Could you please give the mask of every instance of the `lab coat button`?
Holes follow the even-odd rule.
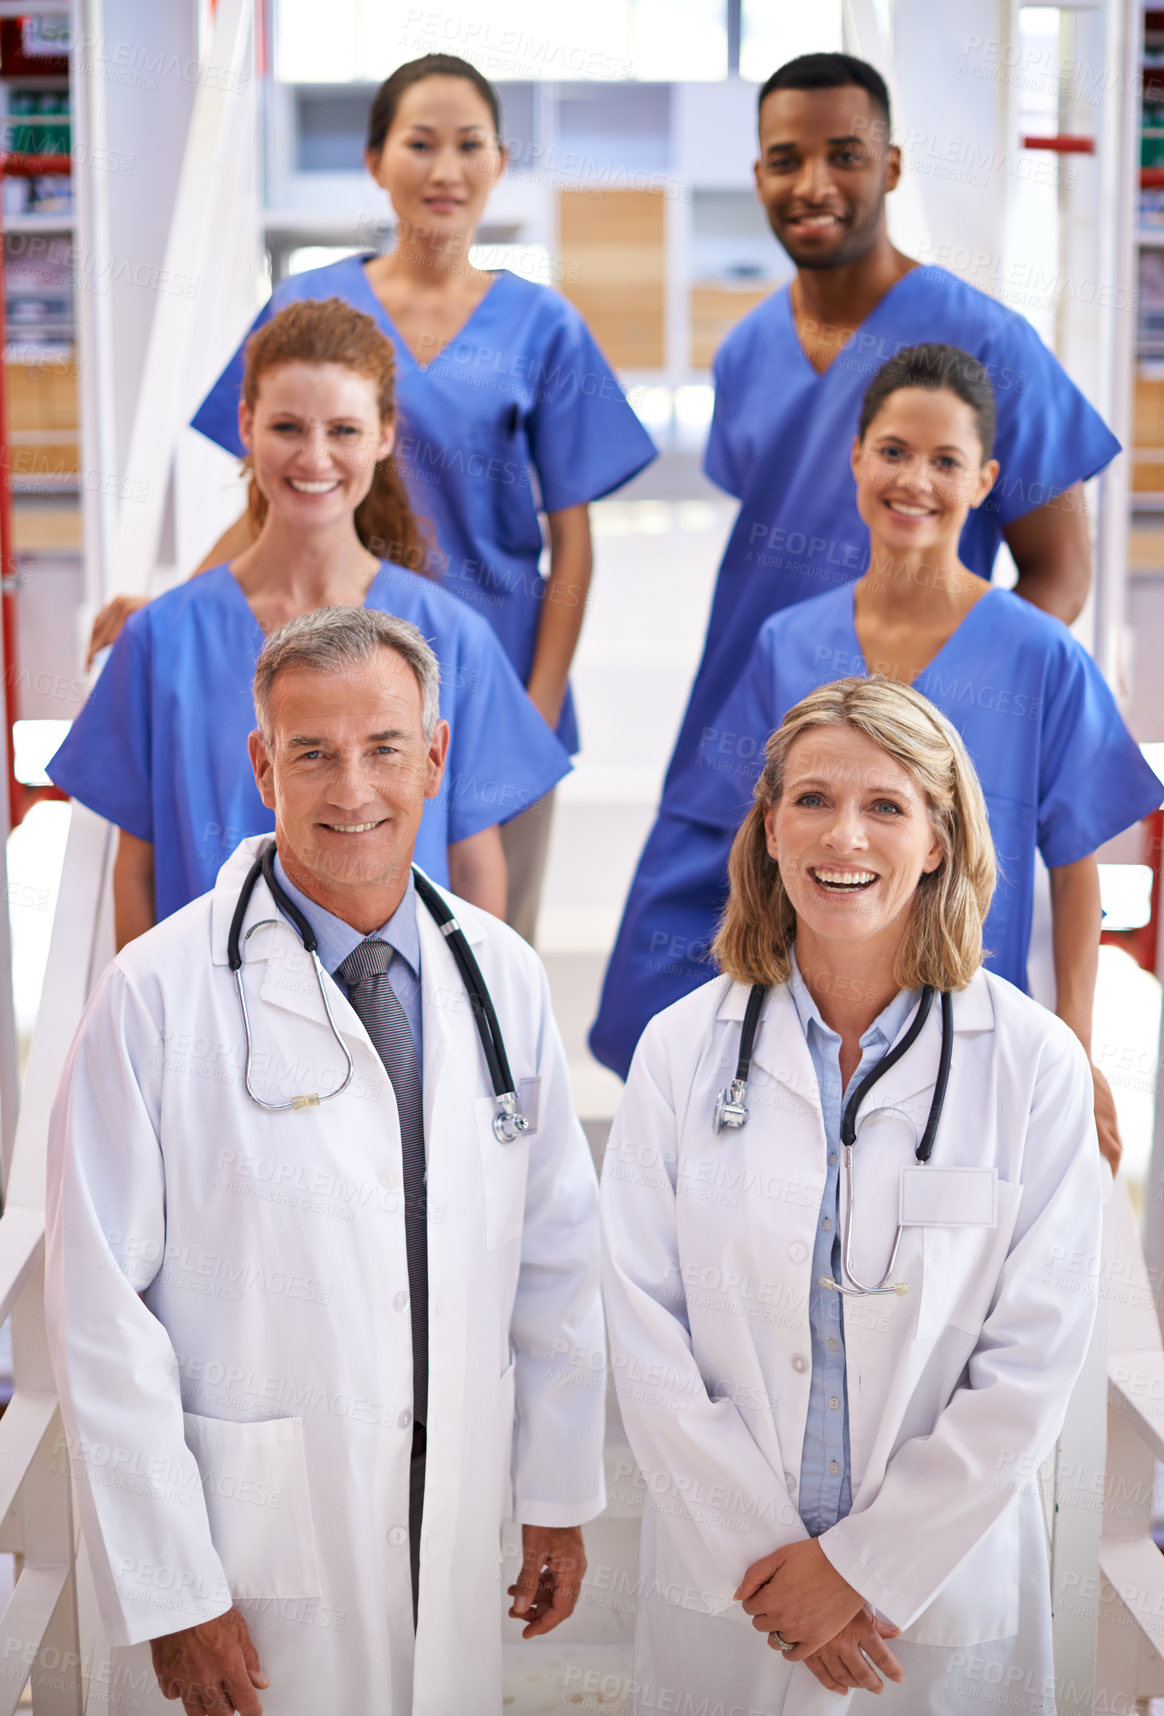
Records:
[[[401,1290],[396,1293],[393,1301],[394,1307],[397,1311],[403,1311],[409,1306],[409,1293],[405,1290]]]
[[[795,1263],[799,1263],[804,1261],[808,1254],[807,1246],[799,1242],[794,1242],[789,1248],[788,1253],[790,1260]]]
[[[795,1478],[793,1473],[785,1471],[783,1475],[786,1488],[791,1491],[795,1484]]]
[[[408,1536],[406,1528],[396,1525],[391,1528],[388,1532],[388,1541],[393,1547],[398,1547],[406,1543]]]
[[[792,1357],[791,1363],[794,1370],[800,1373],[806,1372],[810,1366],[807,1359],[803,1354],[797,1354]]]
[[[397,1422],[399,1427],[406,1429],[410,1427],[412,1423],[412,1415],[410,1409],[404,1409],[399,1413]]]

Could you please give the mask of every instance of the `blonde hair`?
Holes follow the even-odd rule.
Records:
[[[898,952],[893,980],[904,990],[927,985],[952,992],[966,987],[983,960],[982,928],[995,887],[995,853],[984,800],[974,767],[955,728],[930,702],[910,687],[879,675],[867,678],[847,678],[818,688],[791,709],[767,742],[765,766],[754,790],[755,801],[734,840],[729,861],[730,893],[711,952],[723,973],[748,985],[786,983],[791,973],[790,953],[797,921],[776,861],[768,853],[764,814],[781,799],[788,754],[797,740],[811,732],[846,727],[865,735],[905,770],[925,799],[932,827],[944,850],[936,870],[919,878],[908,927]]]
[[[381,424],[395,421],[395,354],[391,343],[371,318],[339,298],[297,300],[285,307],[247,339],[242,397],[251,412],[256,408],[261,380],[267,373],[289,363],[336,364],[361,374],[374,384]],[[431,577],[435,558],[428,523],[415,513],[393,452],[376,462],[370,489],[356,509],[353,520],[361,544],[379,557]],[[268,512],[268,500],[260,489],[249,454],[243,466],[250,471],[248,515],[253,539],[258,537]]]

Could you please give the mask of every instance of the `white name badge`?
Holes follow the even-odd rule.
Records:
[[[997,1170],[993,1168],[945,1168],[921,1164],[902,1169],[900,1185],[900,1225],[993,1226],[997,1225]]]

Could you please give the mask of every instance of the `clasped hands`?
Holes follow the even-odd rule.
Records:
[[[759,1631],[778,1634],[795,1648],[785,1653],[790,1661],[804,1662],[820,1683],[831,1691],[841,1693],[856,1688],[880,1693],[883,1676],[898,1683],[904,1679],[903,1671],[885,1641],[898,1636],[899,1628],[877,1617],[861,1596],[833,1567],[815,1538],[784,1546],[750,1566],[734,1595]],[[769,1637],[770,1648],[780,1649],[776,1640]]]

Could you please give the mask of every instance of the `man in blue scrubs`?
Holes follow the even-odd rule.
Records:
[[[1024,318],[938,267],[922,266],[896,249],[887,234],[885,199],[901,177],[901,150],[889,143],[890,113],[886,86],[874,68],[845,54],[813,54],[788,62],[760,90],[757,189],[775,235],[797,267],[792,281],[759,305],[728,334],[715,359],[716,402],[705,462],[706,473],[741,504],[720,568],[705,647],[668,774],[669,782],[693,758],[770,613],[861,576],[869,543],[857,511],[848,457],[864,389],[882,363],[902,346],[941,341],[969,351],[987,367],[997,397],[999,478],[989,498],[969,519],[959,550],[963,563],[987,579],[1004,539],[1019,569],[1018,594],[1069,623],[1079,615],[1090,585],[1090,549],[1082,484],[1111,461],[1120,446]]]

